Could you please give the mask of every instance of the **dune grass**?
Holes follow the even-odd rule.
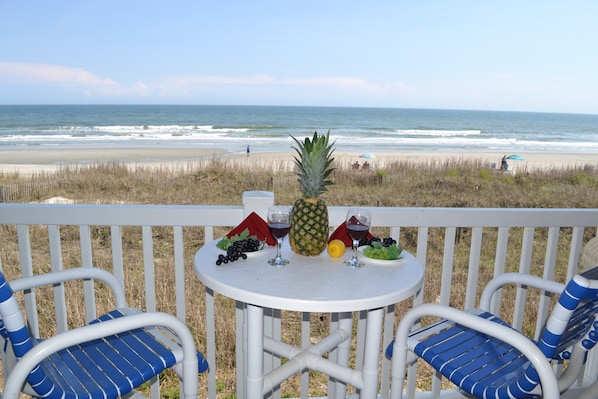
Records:
[[[383,170],[355,171],[349,165],[337,164],[332,177],[335,183],[324,196],[329,206],[449,207],[568,208],[598,208],[598,170],[594,167],[543,170],[511,175],[486,169],[483,161],[448,161],[425,164],[406,162],[389,163]],[[99,164],[88,167],[65,167],[55,174],[20,176],[16,174],[0,174],[0,185],[39,184],[42,189],[26,191],[16,202],[39,202],[51,197],[66,197],[77,203],[99,203],[240,205],[243,191],[254,190],[274,191],[276,203],[290,205],[300,196],[295,176],[280,165],[258,165],[251,170],[215,158],[202,168],[189,167],[181,169],[131,167],[118,163]],[[234,398],[235,366],[234,301],[218,296],[217,332],[218,382],[219,398]],[[153,230],[157,277],[158,310],[174,313],[173,293],[172,232],[165,227]],[[127,228],[122,232],[126,259],[126,290],[132,306],[143,307],[143,266],[138,255],[142,251],[139,228]],[[429,232],[429,251],[425,282],[426,301],[435,301],[439,288],[443,230],[431,228]],[[452,305],[459,307],[463,304],[467,274],[469,237],[467,231],[462,231],[456,245]],[[8,226],[0,226],[0,238],[4,244],[0,250],[0,260],[8,279],[18,276],[19,265],[16,232]],[[111,270],[110,229],[104,226],[93,226],[94,260],[97,267]],[[66,226],[61,229],[64,267],[75,267],[80,264],[77,228]],[[38,272],[50,270],[47,243],[47,231],[40,227],[31,229],[31,241],[35,244],[32,256]],[[486,281],[492,276],[496,236],[490,231],[484,238],[480,281]],[[187,306],[189,326],[199,332],[205,324],[202,313],[204,308],[203,295],[189,295]],[[202,229],[186,229],[185,236],[194,238],[185,243],[186,274],[193,277],[192,256],[203,244]],[[47,324],[46,333],[52,333],[52,291],[47,289],[39,294],[41,317]],[[300,316],[289,312],[284,315],[285,340],[293,344],[300,340],[296,326],[300,325]],[[75,305],[69,307],[71,325],[79,325],[85,320],[80,308],[81,288],[74,285],[70,299]],[[402,230],[401,244],[409,250],[416,248],[417,230],[406,228]],[[309,395],[320,396],[325,394],[327,380],[315,373]],[[328,314],[313,314],[313,331],[326,331]],[[298,396],[298,379],[293,379],[283,385],[282,396]],[[176,380],[166,374],[163,395],[177,396]],[[508,259],[513,259],[513,271],[518,267],[519,248],[516,244],[509,247]],[[201,292],[202,287],[196,279],[190,278],[186,285],[189,293]],[[112,305],[110,298],[100,296],[97,300],[100,311]],[[540,268],[544,253],[539,250],[533,256],[533,268]],[[411,305],[408,301],[397,307],[397,320]],[[525,325],[529,333],[533,334],[533,311]],[[545,239],[546,230],[537,229],[538,240]],[[513,242],[517,243],[521,231],[513,230]],[[205,348],[205,343],[198,337],[198,348]],[[374,234],[384,236],[389,233],[381,229]],[[595,231],[588,231],[586,240],[595,235]],[[559,254],[565,264],[567,254]]]

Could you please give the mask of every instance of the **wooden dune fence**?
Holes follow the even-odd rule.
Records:
[[[50,187],[57,185],[57,181],[51,180],[40,182],[30,182],[15,184],[0,185],[0,202],[3,203],[19,202],[20,198],[38,198],[47,193]]]

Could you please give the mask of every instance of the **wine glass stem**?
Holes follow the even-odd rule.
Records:
[[[276,258],[279,259],[281,258],[281,252],[282,238],[277,238],[277,253]]]
[[[352,243],[352,250],[353,252],[352,259],[356,260],[357,258],[357,254],[359,242],[358,240],[353,240]]]

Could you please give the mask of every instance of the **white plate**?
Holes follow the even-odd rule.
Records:
[[[257,251],[249,252],[244,252],[248,257],[257,256],[266,253],[269,247],[266,241],[261,241],[260,247]],[[217,247],[218,251],[226,255],[226,251],[221,249]]]
[[[364,263],[377,265],[382,266],[398,266],[402,264],[405,260],[402,254],[400,255],[398,259],[394,260],[383,260],[372,258],[370,258],[363,254],[363,250],[368,246],[362,246],[358,248],[358,256]]]

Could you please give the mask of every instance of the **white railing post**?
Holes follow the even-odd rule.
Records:
[[[261,217],[265,220],[267,219],[267,212],[269,207],[274,205],[274,193],[266,191],[247,191],[243,193],[243,200],[244,216],[247,217],[251,212],[255,212]]]

